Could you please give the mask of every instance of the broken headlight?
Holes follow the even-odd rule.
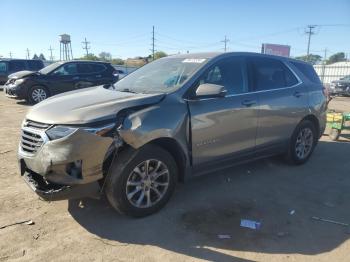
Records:
[[[55,126],[46,131],[47,136],[51,139],[49,140],[54,140],[65,137],[71,134],[79,128],[70,127],[66,126]]]

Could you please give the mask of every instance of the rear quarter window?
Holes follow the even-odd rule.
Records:
[[[293,62],[289,62],[292,64],[310,81],[316,84],[321,84],[321,82],[319,78],[312,65],[306,64],[307,63]]]
[[[0,62],[0,73],[6,73],[7,71],[7,63],[5,62]]]
[[[106,68],[106,66],[102,64],[92,64],[92,69],[94,73],[98,73],[104,71]]]

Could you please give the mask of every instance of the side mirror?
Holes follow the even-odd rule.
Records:
[[[199,86],[196,91],[196,97],[198,98],[202,98],[206,97],[210,98],[217,97],[223,97],[225,96],[227,92],[224,86],[220,85],[206,83],[199,85]]]

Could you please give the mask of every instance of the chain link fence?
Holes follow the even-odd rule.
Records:
[[[314,65],[315,70],[322,82],[325,86],[329,86],[332,81],[338,80],[343,77],[349,75],[350,75],[350,64],[349,62],[345,62],[338,65]]]

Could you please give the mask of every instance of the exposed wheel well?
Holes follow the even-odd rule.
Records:
[[[161,147],[172,155],[178,167],[179,173],[178,175],[179,181],[183,182],[186,168],[186,158],[184,153],[180,145],[174,139],[168,138],[161,138],[151,141],[150,143],[157,145]]]
[[[302,121],[304,120],[308,120],[312,122],[314,125],[318,134],[319,134],[320,137],[323,134],[320,134],[320,128],[319,121],[316,116],[312,115],[308,115],[302,119]]]

